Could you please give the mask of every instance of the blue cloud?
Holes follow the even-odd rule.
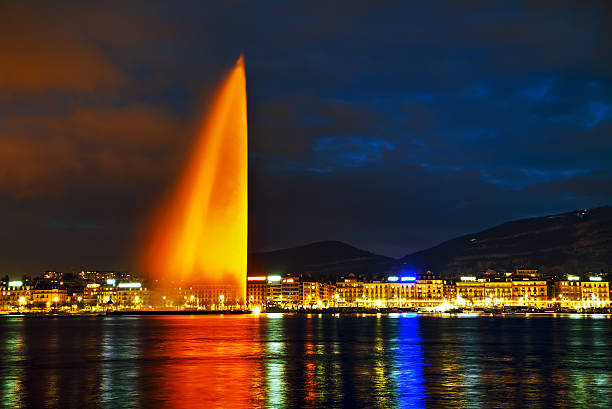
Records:
[[[612,105],[603,103],[596,102],[589,105],[589,115],[590,119],[586,123],[586,127],[593,127],[599,125],[603,121],[611,117],[612,117]]]
[[[550,96],[550,92],[555,86],[555,80],[552,78],[547,78],[536,86],[522,90],[519,94],[527,99],[532,102],[545,101],[550,101],[555,99]]]

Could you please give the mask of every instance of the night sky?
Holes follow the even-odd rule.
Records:
[[[150,211],[171,186],[188,152],[206,104],[217,84],[242,52],[246,59],[250,156],[249,246],[253,252],[334,239],[389,256],[401,256],[462,234],[477,231],[508,220],[612,204],[612,9],[609,1],[565,1],[353,2],[241,2],[122,2],[95,5],[78,2],[3,2],[0,6],[0,273],[37,273],[42,270],[75,268],[138,270],[138,252]]]

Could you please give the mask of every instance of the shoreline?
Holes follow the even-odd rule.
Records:
[[[453,317],[459,318],[466,317],[478,318],[507,317],[545,317],[564,318],[591,317],[595,316],[612,318],[612,312],[608,311],[604,312],[556,312],[552,311],[524,312],[498,312],[478,311],[444,312],[422,311],[349,311],[343,312],[321,311],[266,311],[256,314],[249,310],[208,311],[204,310],[197,311],[187,310],[164,310],[148,311],[115,311],[109,314],[102,312],[46,312],[0,313],[0,317],[27,317],[54,318],[85,317],[106,317],[111,318],[117,316],[219,316],[227,315],[240,316],[248,315],[259,316],[303,316],[309,318],[327,316],[363,317],[370,316],[407,317],[421,316],[426,317],[442,317],[446,318]]]

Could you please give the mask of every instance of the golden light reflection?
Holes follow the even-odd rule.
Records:
[[[246,296],[247,242],[247,173],[248,159],[246,103],[246,84],[243,58],[241,56],[219,89],[204,123],[191,157],[173,193],[157,212],[150,242],[145,251],[144,263],[150,273],[157,279],[183,280],[196,283],[211,284],[231,284],[237,287],[236,298],[243,302]]]
[[[265,407],[266,380],[261,369],[257,358],[266,354],[262,349],[264,344],[258,336],[258,331],[261,324],[261,320],[253,320],[245,315],[220,318],[215,316],[193,316],[151,317],[148,324],[150,329],[154,328],[155,341],[146,345],[145,353],[147,361],[153,361],[159,363],[148,369],[146,379],[142,379],[144,391],[140,402],[141,407],[204,408],[250,408]]]

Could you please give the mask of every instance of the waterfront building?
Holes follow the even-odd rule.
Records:
[[[46,309],[55,308],[59,308],[67,303],[69,301],[67,291],[65,288],[38,286],[31,290],[31,305],[35,308]]]
[[[108,302],[112,301],[114,309],[119,309],[126,308],[133,309],[137,309],[150,304],[150,293],[148,289],[143,286],[141,282],[125,282],[117,283],[112,279],[108,279],[106,283],[98,287],[96,304],[97,303],[98,308],[105,308]]]
[[[489,274],[482,277],[465,275],[455,279],[439,279],[430,272],[416,276],[388,276],[386,280],[364,281],[354,278],[348,278],[337,282],[333,285],[314,282],[302,282],[301,276],[271,276],[249,277],[248,292],[252,300],[262,302],[263,294],[267,294],[268,306],[281,306],[285,308],[313,307],[318,304],[328,306],[377,308],[414,307],[435,307],[446,302],[462,307],[491,307],[516,306],[549,307],[556,302],[564,301],[589,302],[587,306],[601,306],[608,305],[610,301],[610,290],[608,282],[597,276],[591,276],[582,280],[577,276],[568,276],[563,280],[551,281],[535,278],[536,270],[516,270],[529,276],[516,276],[514,272]]]
[[[345,279],[336,283],[336,288],[338,295],[338,304],[341,306],[352,306],[356,305],[358,301],[363,299],[364,289],[364,284],[362,281],[352,278],[348,279]]]
[[[571,275],[567,275],[564,280],[559,280],[554,282],[552,286],[553,294],[554,299],[560,302],[577,301],[582,301],[582,288],[579,276]]]
[[[6,281],[0,289],[0,310],[8,310],[24,308],[31,304],[32,288],[30,285],[24,285],[22,281]]]
[[[336,297],[336,290],[335,286],[327,283],[317,282],[302,282],[302,305],[305,307],[330,307],[336,303],[338,297]]]
[[[457,298],[457,288],[455,282],[455,280],[447,279],[443,281],[443,299],[446,300],[451,301],[455,301]]]
[[[336,287],[331,284],[315,281],[303,281],[303,277],[299,275],[288,275],[286,276],[276,275],[260,276],[251,276],[247,277],[247,299],[250,306],[280,307],[290,309],[307,307],[309,308],[336,305],[339,298],[336,294]]]
[[[609,292],[609,283],[604,281],[601,277],[597,276],[589,276],[587,280],[581,281],[582,297],[582,302],[597,303],[601,303],[603,302],[608,303],[610,299]]]
[[[266,305],[267,295],[267,284],[266,286],[267,276],[248,276],[247,279],[247,301],[248,305],[252,307],[257,306],[261,307]]]
[[[422,279],[418,279],[416,282],[416,298],[420,300],[424,300],[439,301],[443,300],[443,281],[432,276],[428,275]]]
[[[282,301],[282,277],[279,275],[268,275],[266,283],[267,285],[266,290],[266,306],[280,306]]]
[[[462,276],[459,280],[455,282],[456,289],[457,299],[471,304],[478,303],[483,303],[485,296],[485,279],[478,279],[474,276]]]
[[[386,298],[383,299],[387,306],[393,306],[397,307],[405,305],[408,302],[413,301],[418,299],[417,293],[418,285],[417,281],[403,282],[400,281],[396,282],[391,282],[386,283],[387,292],[386,290]]]
[[[300,277],[286,277],[281,280],[281,305],[286,308],[295,308],[296,306],[303,305],[303,286]]]
[[[542,280],[533,280],[529,278],[516,279],[488,278],[477,278],[474,276],[463,276],[460,280],[455,283],[457,290],[457,297],[462,300],[472,305],[489,306],[509,304],[516,305],[525,305],[529,303],[548,301],[548,295],[547,282]]]
[[[546,280],[532,280],[529,278],[523,278],[522,280],[512,279],[512,300],[517,301],[519,304],[524,303],[547,301],[548,299],[548,286]]]
[[[417,278],[416,276],[389,276],[385,282],[381,281],[375,281],[363,284],[363,296],[362,300],[357,300],[357,305],[369,307],[407,307],[435,305],[441,303],[444,299],[444,284],[443,280],[437,278],[429,272],[425,275]]]
[[[364,285],[364,302],[368,304],[377,303],[381,307],[382,302],[386,302],[387,296],[387,283],[379,281],[373,281]]]
[[[117,300],[117,289],[114,282],[112,284],[106,283],[103,285],[97,285],[98,290],[96,293],[97,298],[96,301],[96,305],[106,305],[111,300],[114,304]]]
[[[83,304],[85,308],[89,309],[93,308],[99,304],[98,299],[100,288],[100,283],[87,283],[84,288],[83,293]]]
[[[484,282],[484,297],[488,304],[498,305],[512,299],[512,283],[505,279],[492,279]]]
[[[235,285],[231,284],[217,283],[219,284],[195,284],[190,287],[192,294],[187,296],[186,300],[190,307],[201,308],[223,309],[230,306],[234,306],[239,298],[238,289]]]

